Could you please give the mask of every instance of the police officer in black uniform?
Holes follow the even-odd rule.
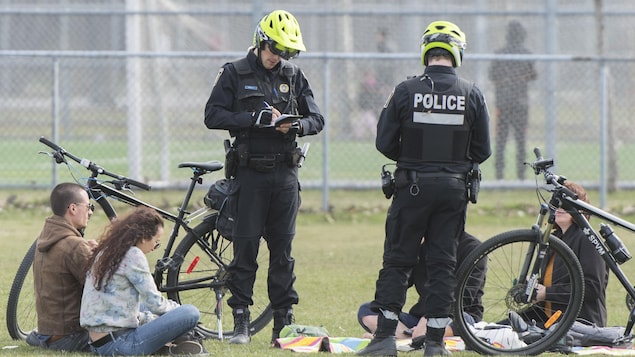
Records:
[[[293,322],[292,305],[298,304],[298,295],[293,286],[295,279],[291,250],[299,204],[298,159],[300,157],[295,136],[314,135],[323,130],[324,120],[316,103],[309,83],[301,69],[288,61],[305,49],[297,19],[287,11],[277,10],[263,17],[256,27],[253,44],[244,58],[225,64],[219,71],[205,109],[205,124],[210,129],[226,129],[234,139],[227,159],[226,176],[233,178],[230,184],[231,197],[237,201],[233,232],[234,258],[229,267],[230,280],[228,285],[232,295],[227,301],[234,311],[234,334],[229,343],[245,344],[250,342],[249,325],[250,321],[249,306],[253,304],[253,287],[258,266],[256,260],[261,235],[266,240],[270,254],[267,285],[269,298],[274,310],[273,344],[283,326]],[[299,115],[299,120],[275,124],[281,113]]]
[[[453,67],[460,67],[465,46],[465,35],[455,24],[445,21],[431,22],[423,34],[421,49],[424,73],[400,83],[395,89],[380,114],[376,142],[377,149],[388,158],[396,161],[394,198],[387,215],[383,263],[376,285],[375,299],[371,303],[371,309],[379,313],[377,329],[373,341],[357,355],[396,356],[395,331],[398,315],[404,305],[408,278],[418,260],[419,244],[424,236],[427,279],[424,290],[429,293],[423,313],[427,320],[425,356],[450,354],[443,342],[444,329],[451,321],[451,310],[456,282],[455,271],[458,239],[464,230],[468,195],[466,176],[475,163],[480,164],[491,155],[488,112],[483,95],[474,84],[458,77]]]

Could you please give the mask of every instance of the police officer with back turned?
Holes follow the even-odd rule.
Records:
[[[315,101],[311,87],[302,70],[289,60],[306,50],[296,18],[285,10],[276,10],[263,17],[256,27],[252,46],[248,50],[246,57],[223,65],[217,76],[205,109],[205,124],[210,129],[226,129],[234,139],[228,154],[226,176],[233,177],[229,186],[230,199],[236,200],[235,222],[232,230],[234,258],[229,267],[229,288],[232,294],[228,301],[234,315],[234,334],[229,343],[245,344],[250,342],[249,324],[250,320],[249,306],[253,304],[253,288],[258,266],[256,259],[261,235],[266,241],[270,254],[267,280],[269,299],[274,310],[272,344],[278,338],[281,328],[293,321],[292,305],[298,304],[298,295],[293,286],[295,280],[293,259],[291,253],[299,204],[298,160],[300,156],[295,137],[319,134],[324,125],[324,119]],[[281,114],[298,114],[299,120],[275,123]]]
[[[378,325],[373,340],[358,355],[397,356],[395,333],[399,313],[404,305],[408,278],[417,261],[421,238],[425,236],[427,279],[424,289],[429,292],[423,313],[428,320],[424,356],[450,355],[443,342],[444,329],[451,321],[451,310],[456,282],[455,274],[458,239],[464,230],[468,197],[466,177],[475,164],[480,164],[491,155],[487,106],[481,91],[473,83],[456,76],[455,67],[460,67],[466,42],[465,34],[455,24],[445,21],[435,21],[428,26],[423,35],[421,48],[422,62],[426,67],[423,74],[410,78],[396,86],[380,115],[375,146],[385,157],[396,161],[394,198],[387,214],[383,262],[376,285],[375,298],[369,307],[378,313]]]

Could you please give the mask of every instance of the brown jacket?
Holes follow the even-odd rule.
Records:
[[[37,316],[38,316],[38,333],[46,335],[66,335],[81,331],[79,320],[82,292],[85,279],[84,268],[91,254],[91,249],[81,233],[62,217],[58,216],[53,216],[46,219],[43,229],[38,238],[33,267]]]

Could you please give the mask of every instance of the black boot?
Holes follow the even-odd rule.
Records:
[[[276,342],[280,335],[280,332],[284,326],[292,324],[296,321],[293,314],[293,310],[290,308],[286,308],[284,309],[277,309],[273,311],[273,325],[271,343],[272,346],[275,346]]]
[[[233,310],[234,324],[234,332],[233,336],[229,341],[230,344],[247,344],[251,341],[249,328],[250,320],[250,314],[249,309],[245,308],[243,309],[237,309]]]
[[[426,330],[426,338],[425,343],[424,356],[443,356],[452,354],[445,348],[445,344],[443,341],[443,337],[445,332],[445,328],[432,328],[428,326]]]
[[[356,355],[365,356],[397,356],[397,350],[395,337],[395,333],[398,322],[397,315],[395,314],[394,319],[389,319],[385,317],[383,313],[378,314],[377,329],[375,332],[374,337],[366,347],[356,353]]]

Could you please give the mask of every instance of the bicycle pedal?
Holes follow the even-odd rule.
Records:
[[[156,264],[155,266],[155,270],[162,271],[166,270],[167,268],[173,264],[173,259],[170,257],[163,257],[165,258],[158,259]]]

